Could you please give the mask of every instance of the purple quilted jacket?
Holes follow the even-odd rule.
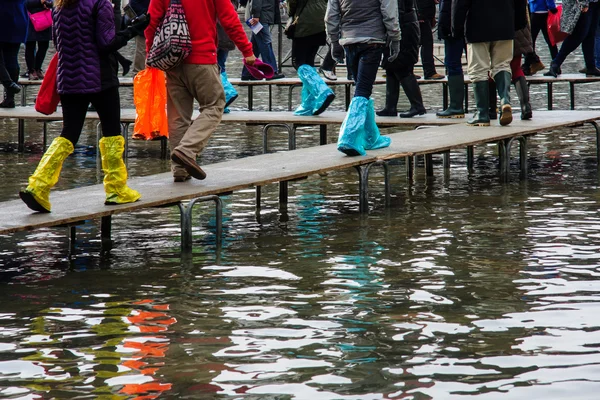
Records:
[[[57,87],[59,94],[82,94],[97,93],[115,86],[119,85],[116,69],[116,60],[112,53],[125,44],[115,33],[114,13],[110,0],[80,0],[70,7],[55,8],[53,12],[53,38],[58,54]]]

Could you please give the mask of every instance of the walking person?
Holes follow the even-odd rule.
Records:
[[[20,92],[21,87],[18,83],[19,73],[18,53],[21,45],[27,39],[29,20],[26,9],[26,0],[5,0],[2,4],[2,10],[0,13],[0,81],[4,89],[4,99],[0,104],[0,108],[15,108],[14,95]]]
[[[292,42],[291,54],[293,67],[298,71],[298,76],[302,82],[301,105],[295,110],[294,115],[318,115],[325,111],[334,99],[335,95],[320,76],[314,66],[317,53],[320,47],[326,44],[326,36],[324,19],[327,6],[327,0],[288,0],[288,18],[297,18],[295,32]]]
[[[251,37],[251,41],[254,55],[261,58],[262,61],[270,65],[275,73],[271,79],[280,79],[286,76],[279,71],[275,54],[273,48],[270,27],[281,23],[281,17],[279,11],[279,0],[251,0],[246,8],[245,18],[249,23],[251,27],[255,26],[260,23],[263,28],[257,33],[252,32]],[[245,68],[243,68],[241,80],[255,80]]]
[[[331,49],[329,45],[327,45],[327,51],[319,68],[319,71],[323,76],[326,80],[336,81],[337,77],[335,73],[335,69],[336,63],[331,54]]]
[[[516,30],[521,29],[526,25],[525,0],[453,0],[452,7],[452,31],[454,36],[458,37],[465,36],[467,43],[468,73],[473,83],[476,111],[471,119],[466,122],[471,126],[490,126],[489,110],[490,102],[489,95],[488,76],[492,77],[496,86],[501,105],[499,121],[502,126],[512,123],[512,110],[510,100],[510,94],[511,74],[510,63],[513,57],[513,42]]]
[[[445,76],[436,72],[435,62],[433,52],[434,46],[433,29],[436,24],[436,0],[416,0],[418,17],[420,30],[420,50],[424,76],[425,79],[443,79]]]
[[[171,168],[175,182],[183,182],[191,178],[204,179],[207,175],[197,163],[196,159],[208,142],[221,120],[225,105],[225,95],[220,79],[220,73],[217,61],[217,19],[228,35],[245,57],[245,64],[253,65],[256,59],[238,16],[230,0],[181,0],[184,9],[192,44],[191,54],[179,65],[167,71],[167,112],[169,135],[169,144],[171,151]],[[145,31],[148,52],[152,44],[157,28],[170,4],[170,0],[151,0],[149,8],[150,24]],[[194,99],[198,102],[201,113],[199,117],[192,121],[192,115],[194,107]]]
[[[226,71],[226,62],[230,51],[235,50],[235,44],[228,36],[221,24],[217,21],[217,37],[218,41],[217,52],[217,61],[220,71],[220,75],[225,94],[225,104],[224,113],[230,113],[228,106],[236,100],[239,96],[237,91],[229,81]],[[240,3],[236,0],[230,0],[236,12]]]
[[[544,69],[545,65],[541,61],[535,50],[535,46],[538,35],[541,31],[549,49],[552,60],[557,56],[558,50],[557,46],[551,44],[548,32],[548,19],[549,13],[556,14],[558,11],[554,0],[529,0],[530,21],[533,50],[529,53],[525,53],[525,61],[522,67],[524,74],[528,76],[536,73]]]
[[[415,0],[397,0],[398,4],[399,22],[401,34],[400,51],[395,60],[391,62],[387,60],[390,56],[389,48],[385,50],[382,64],[386,71],[386,99],[384,109],[380,110],[376,114],[380,116],[398,116],[397,105],[401,85],[410,103],[410,110],[400,114],[400,118],[409,118],[427,113],[423,104],[421,91],[414,73],[414,67],[418,60],[420,36],[420,26],[415,7]]]
[[[438,27],[438,35],[440,39],[444,41],[444,61],[448,78],[448,83],[449,105],[447,109],[436,113],[437,118],[464,118],[464,98],[465,94],[464,81],[464,74],[462,66],[462,55],[465,49],[466,44],[463,36],[456,37],[452,31],[452,0],[441,0],[440,7]]]
[[[365,150],[388,147],[392,139],[381,136],[375,121],[375,113],[371,94],[386,43],[390,46],[389,62],[394,62],[400,51],[400,33],[397,0],[329,0],[325,18],[327,35],[331,45],[332,57],[340,63],[346,53],[347,65],[355,81],[355,93],[339,133],[338,142],[338,150],[350,156],[365,155]]]
[[[41,31],[36,31],[31,21],[29,23],[27,40],[25,46],[25,58],[27,69],[20,77],[28,78],[32,80],[40,80],[44,78],[44,74],[42,69],[46,54],[49,48],[50,41],[52,38],[51,28],[50,27]],[[52,3],[44,0],[27,0],[27,10],[29,14],[34,14],[45,11],[52,8]]]
[[[561,31],[569,33],[569,35],[563,42],[558,53],[552,60],[550,70],[543,75],[556,77],[561,74],[561,67],[567,56],[575,50],[581,45],[586,69],[586,76],[600,76],[600,71],[595,64],[595,35],[600,19],[600,8],[598,0],[563,0],[562,4],[563,8],[563,13],[561,19]]]
[[[141,33],[135,36],[135,52],[133,62],[133,67],[132,72],[134,76],[139,72],[145,69],[146,51],[146,42],[145,37],[143,31]],[[150,0],[130,0],[129,5],[134,11],[138,16],[140,16],[148,13],[148,9]]]
[[[57,78],[57,88],[62,106],[63,118],[63,128],[60,136],[55,138],[43,156],[34,173],[29,178],[29,184],[26,189],[20,192],[20,197],[30,209],[40,212],[51,212],[49,197],[51,188],[57,183],[64,160],[73,152],[81,134],[89,104],[93,105],[99,114],[103,136],[100,140],[99,146],[104,174],[104,185],[106,196],[105,205],[129,203],[140,199],[140,194],[127,186],[127,170],[123,161],[124,139],[121,134],[119,88],[114,53],[141,30],[146,24],[135,25],[116,33],[114,22],[114,15],[111,3],[105,0],[55,0],[53,14],[53,38],[58,55]]]
[[[515,86],[516,92],[520,102],[521,114],[520,116],[521,120],[530,120],[532,117],[532,108],[530,103],[529,88],[523,69],[521,67],[522,54],[529,54],[533,52],[533,46],[529,22],[527,24],[524,28],[516,31],[515,35],[513,51],[513,58],[510,64],[511,68],[512,82]]]

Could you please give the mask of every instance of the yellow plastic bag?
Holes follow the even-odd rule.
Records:
[[[166,110],[166,102],[167,98],[166,89],[166,80],[164,72],[154,68],[148,67],[136,75],[133,82],[134,98],[134,103],[136,111],[136,118],[132,138],[139,140],[151,140],[161,136],[168,137],[168,128]]]

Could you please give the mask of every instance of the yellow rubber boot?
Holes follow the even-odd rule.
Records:
[[[58,181],[64,160],[74,151],[73,143],[64,137],[58,137],[53,140],[50,146],[44,154],[35,171],[29,178],[29,184],[26,189],[20,192],[20,196],[29,208],[35,211],[49,213],[51,210],[51,205],[49,200],[50,190]]]
[[[141,196],[140,193],[132,189],[127,186],[127,172],[126,167],[123,161],[124,143],[124,137],[120,136],[114,136],[104,137],[100,140],[99,145],[102,163],[102,168],[104,172],[104,184],[106,195],[105,205],[109,205],[129,203],[139,200]]]

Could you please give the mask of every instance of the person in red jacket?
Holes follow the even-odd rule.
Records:
[[[204,179],[206,175],[195,159],[202,151],[221,120],[225,105],[225,97],[217,61],[217,19],[243,55],[247,64],[253,65],[255,60],[251,44],[248,40],[235,9],[229,0],[181,0],[187,22],[192,43],[192,52],[181,64],[167,71],[167,112],[169,135],[169,144],[171,151],[171,167],[175,182],[183,182],[193,177],[197,179]],[[163,18],[170,4],[170,0],[151,0],[149,7],[150,23],[145,32],[147,53],[152,45],[156,30]],[[199,103],[200,116],[193,121],[194,99]]]

